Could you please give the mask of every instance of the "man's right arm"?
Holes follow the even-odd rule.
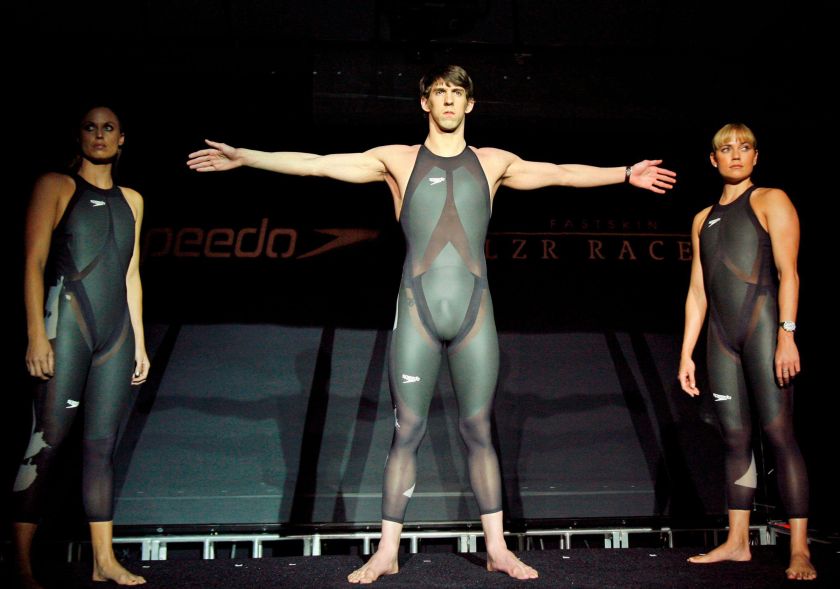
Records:
[[[289,175],[326,177],[341,181],[356,183],[365,183],[385,180],[388,173],[384,160],[388,147],[377,147],[362,153],[335,154],[323,155],[295,152],[266,152],[235,147],[207,140],[210,148],[191,153],[187,164],[190,168],[199,172],[223,171],[245,166]]]

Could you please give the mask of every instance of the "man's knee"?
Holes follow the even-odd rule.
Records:
[[[420,443],[426,431],[427,425],[427,419],[422,419],[415,418],[411,419],[397,419],[395,423],[395,434],[394,436],[395,444],[400,447],[409,447],[416,448]]]
[[[484,416],[476,416],[459,420],[459,427],[461,435],[465,443],[470,447],[491,445],[491,427],[489,419]]]

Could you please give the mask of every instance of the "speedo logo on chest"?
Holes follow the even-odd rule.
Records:
[[[721,217],[717,217],[719,218],[712,219],[708,221],[707,228],[709,228],[721,221],[722,218]]]
[[[442,183],[446,181],[446,177],[429,177],[428,180],[431,186],[433,186]]]
[[[89,201],[93,206],[94,207],[105,206],[106,202],[102,200],[90,199],[90,201]]]

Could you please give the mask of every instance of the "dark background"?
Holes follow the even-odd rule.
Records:
[[[676,255],[679,240],[687,238],[692,216],[719,195],[719,180],[708,163],[709,139],[724,122],[745,121],[758,135],[760,159],[755,182],[786,189],[800,212],[803,236],[799,263],[802,282],[798,338],[805,368],[798,382],[797,425],[812,479],[813,521],[836,527],[839,513],[827,475],[834,467],[836,396],[828,386],[829,348],[817,346],[833,323],[826,276],[819,271],[834,258],[827,242],[833,228],[829,140],[837,119],[828,85],[828,13],[823,2],[797,6],[760,2],[549,2],[505,0],[377,1],[174,1],[16,6],[6,63],[6,94],[10,99],[4,246],[9,253],[8,398],[4,419],[3,479],[9,487],[28,431],[26,381],[19,359],[25,348],[25,322],[20,295],[21,230],[27,197],[37,174],[61,168],[74,152],[72,138],[80,112],[93,103],[112,103],[122,116],[127,137],[119,181],[140,191],[146,200],[145,230],[259,226],[261,220],[298,231],[298,248],[291,258],[217,259],[146,255],[142,261],[147,322],[265,322],[381,328],[390,326],[404,248],[387,190],[381,185],[350,186],[324,180],[286,178],[252,170],[198,177],[183,165],[205,137],[254,148],[318,152],[357,151],[382,144],[422,142],[427,128],[417,103],[416,82],[431,63],[461,63],[476,81],[478,106],[468,118],[468,143],[508,149],[527,159],[615,166],[655,157],[679,174],[679,184],[667,197],[619,186],[588,190],[548,189],[531,193],[499,192],[489,237],[499,256],[488,265],[499,329],[508,331],[621,330],[680,334],[689,263]],[[298,258],[328,241],[319,228],[369,229],[377,238],[318,256]],[[610,229],[604,239],[607,260],[589,260],[584,224],[629,221],[628,229]],[[561,260],[543,260],[538,254],[542,239],[551,237],[552,219],[569,222],[575,235],[557,237]],[[651,220],[668,253],[661,262],[642,255],[650,239],[634,222]],[[529,258],[517,260],[512,234],[528,234]],[[628,239],[638,259],[620,259],[620,247]]]

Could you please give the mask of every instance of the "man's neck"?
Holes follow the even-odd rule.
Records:
[[[436,155],[443,157],[450,157],[459,155],[466,148],[466,142],[464,138],[463,127],[453,132],[443,132],[432,125],[424,144],[426,148]]]

